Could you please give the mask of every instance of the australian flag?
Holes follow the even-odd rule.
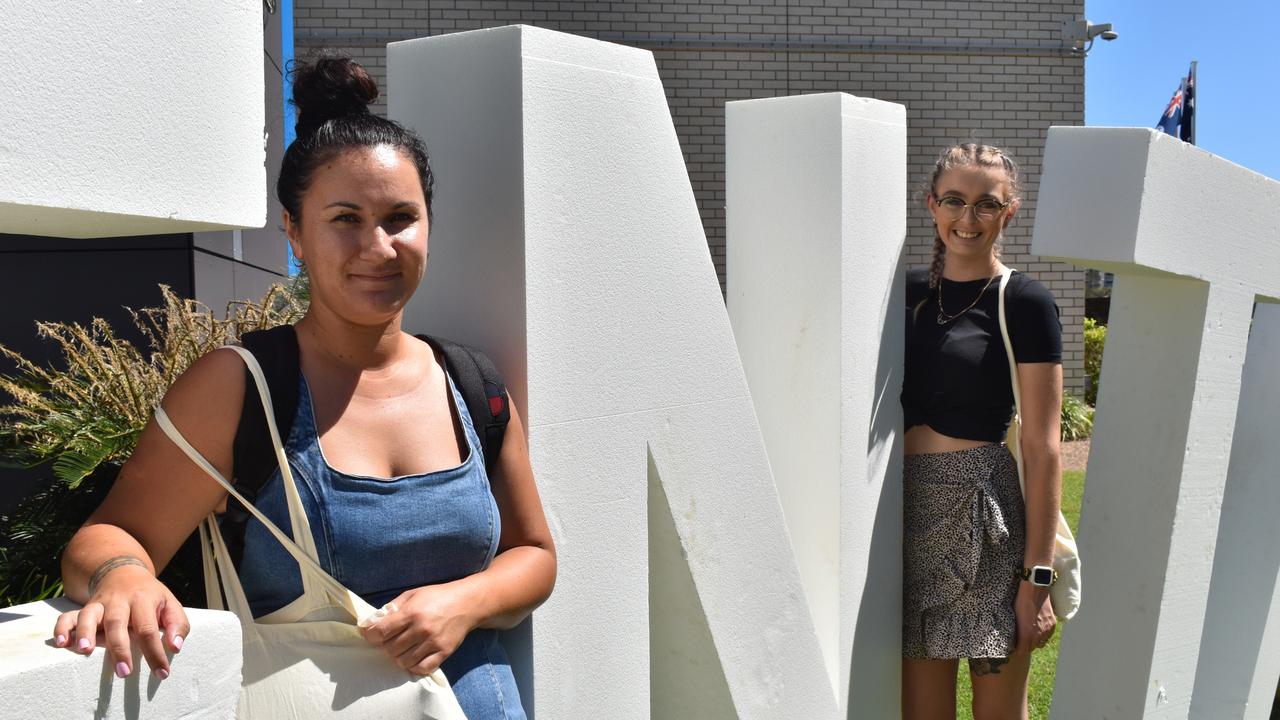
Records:
[[[1182,108],[1180,123],[1180,138],[1188,143],[1195,144],[1194,130],[1195,124],[1195,62],[1193,62],[1188,76],[1184,84]]]
[[[1174,94],[1156,126],[1160,130],[1194,145],[1195,79],[1195,63],[1193,62],[1188,76],[1182,79],[1179,88]]]
[[[1180,127],[1182,119],[1182,109],[1185,86],[1185,79],[1174,94],[1156,127],[1162,131],[1175,137],[1180,137]]]

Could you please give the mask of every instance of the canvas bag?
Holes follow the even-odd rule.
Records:
[[[308,521],[275,424],[270,397],[260,366],[250,351],[230,345],[245,361],[258,387],[279,464],[295,543],[250,503],[181,435],[160,406],[154,413],[160,427],[180,449],[243,504],[299,563],[303,594],[288,605],[255,621],[215,518],[211,513],[199,525],[209,608],[223,610],[223,592],[230,610],[239,618],[243,633],[243,676],[237,716],[241,720],[307,720],[373,718],[428,720],[467,720],[441,670],[426,676],[414,675],[396,666],[383,652],[365,641],[358,630],[386,614],[387,610],[376,610],[321,568]]]
[[[1052,566],[1059,576],[1050,589],[1050,598],[1055,614],[1062,620],[1070,620],[1078,611],[1081,601],[1081,585],[1080,562],[1076,543],[1066,519],[1060,512],[1057,527]],[[999,324],[1008,360],[1015,405],[1015,412],[1004,440],[1016,462],[1020,486],[1025,497],[1025,472],[1020,445],[1021,423],[1021,398],[1014,354],[1006,319],[1005,301],[1006,287],[1012,273],[1012,269],[1006,268],[1001,274],[999,290],[998,311]]]

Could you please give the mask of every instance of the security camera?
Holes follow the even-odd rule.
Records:
[[[1091,48],[1096,38],[1100,37],[1104,40],[1111,41],[1119,37],[1118,33],[1114,32],[1112,23],[1092,23],[1083,18],[1063,21],[1062,32],[1063,38],[1069,45],[1072,52],[1083,54],[1087,54]]]
[[[1112,23],[1103,23],[1095,24],[1086,22],[1086,40],[1093,40],[1095,37],[1102,36],[1104,40],[1113,40],[1119,35],[1112,31]]]

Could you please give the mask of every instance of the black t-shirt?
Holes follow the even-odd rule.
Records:
[[[998,306],[1000,281],[998,277],[983,291],[988,279],[960,282],[941,279],[944,309],[954,315],[982,294],[975,305],[962,315],[940,325],[938,321],[938,291],[929,289],[927,270],[912,270],[907,273],[906,306],[906,367],[902,395],[906,429],[924,423],[943,435],[972,440],[1001,442],[1012,416],[1014,405],[1008,361],[999,327]],[[1018,363],[1061,362],[1061,329],[1059,311],[1051,292],[1040,283],[1022,272],[1013,273],[1006,288],[1006,315],[1015,358]]]

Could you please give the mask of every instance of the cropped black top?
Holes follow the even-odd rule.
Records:
[[[975,306],[947,323],[938,324],[938,291],[928,288],[928,271],[914,270],[907,273],[906,304],[906,367],[901,400],[904,410],[906,429],[924,423],[943,435],[970,440],[1000,442],[1011,420],[1014,406],[1008,362],[998,321],[999,277],[987,286],[987,279],[960,282],[941,279],[945,311],[957,314],[977,298]],[[1015,357],[1018,363],[1061,362],[1061,327],[1058,308],[1050,291],[1030,276],[1016,271],[1010,278],[1006,291],[1006,315]]]

